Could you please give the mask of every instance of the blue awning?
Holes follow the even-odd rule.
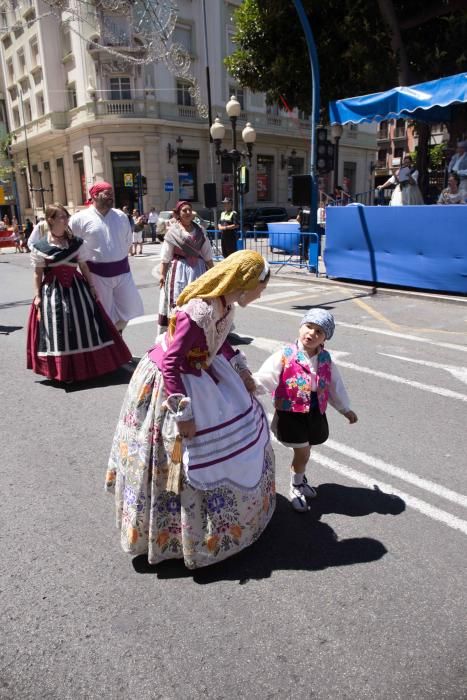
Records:
[[[370,122],[374,121],[379,122],[387,119],[406,118],[429,122],[449,121],[451,114],[450,106],[456,103],[467,103],[467,72],[456,75],[406,87],[396,87],[390,90],[331,102],[329,107],[331,124],[336,123],[340,124]]]

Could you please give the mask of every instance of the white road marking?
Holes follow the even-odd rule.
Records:
[[[467,383],[467,367],[459,367],[428,361],[387,353],[380,352],[379,354],[401,360],[437,369],[441,369],[447,371],[454,377],[462,382]]]
[[[461,345],[437,341],[418,336],[404,334],[393,331],[338,321],[337,324],[338,326],[366,332],[379,334],[403,339],[409,341],[420,342],[427,345],[433,345],[437,347],[441,347],[454,350],[459,350],[463,352],[467,352],[467,345]],[[304,312],[299,312],[289,311],[282,309],[264,306],[260,304],[250,304],[248,308],[255,308],[264,311],[297,317],[302,317]]]
[[[357,364],[340,360],[345,355],[350,353],[332,350],[331,354],[337,365],[394,382],[407,385],[433,394],[467,402],[467,395],[447,389],[443,387],[434,386],[376,370]],[[275,339],[261,338],[254,338],[249,345],[271,353],[283,344]]]
[[[281,292],[278,292],[270,294],[264,294],[262,298],[266,302],[271,302],[274,300],[295,297],[302,292],[298,289],[295,291],[289,290]]]
[[[443,396],[466,402],[467,402],[467,395],[466,395],[441,387],[430,385],[383,372],[359,365],[337,359],[336,364],[343,367],[391,381],[393,382],[411,386],[418,389],[429,392],[438,396]]]
[[[377,480],[376,484],[379,489],[385,493],[397,496],[403,500],[405,504],[436,521],[443,523],[453,529],[458,530],[467,535],[467,521],[461,519],[443,510],[429,504],[422,500],[395,488],[391,485]],[[315,452],[313,456],[313,460],[326,467],[362,484],[368,488],[374,488],[375,480],[347,466],[335,461]]]
[[[314,450],[312,456],[312,461],[316,462],[332,470],[373,490],[375,485],[382,491],[387,494],[397,496],[403,500],[405,504],[432,519],[445,524],[452,528],[460,531],[467,535],[467,521],[461,519],[420,499],[410,495],[393,487],[392,485],[379,481],[375,484],[375,479],[368,476],[352,468],[335,461],[325,456]],[[271,432],[271,437],[273,442],[280,444],[275,436]],[[270,422],[273,415],[268,414]],[[455,495],[463,498],[459,493]]]
[[[157,318],[157,314],[151,314],[147,315],[141,316],[131,319],[128,323],[127,326],[139,325],[142,324],[149,323],[153,323],[155,322]]]
[[[328,448],[338,452],[346,456],[364,463],[373,468],[398,478],[419,488],[457,504],[467,509],[467,496],[460,494],[437,483],[420,477],[406,470],[364,453],[360,451],[337,442],[329,438],[321,447]]]

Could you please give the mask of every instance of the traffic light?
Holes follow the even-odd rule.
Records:
[[[141,190],[143,195],[146,195],[147,193],[147,180],[145,176],[141,175]]]
[[[332,171],[334,167],[335,147],[333,143],[326,139],[326,141],[318,142],[317,153],[317,169],[319,173],[324,174]]]
[[[135,178],[134,192],[136,197],[140,198],[139,197],[147,194],[147,181],[146,177],[138,173]]]
[[[242,165],[238,170],[238,176],[239,190],[242,195],[248,194],[249,190],[249,171],[246,165]]]

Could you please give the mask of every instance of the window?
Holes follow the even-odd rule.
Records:
[[[19,68],[19,75],[22,76],[26,71],[26,62],[25,58],[24,49],[20,49],[17,53],[18,64]]]
[[[357,164],[354,162],[343,162],[343,182],[344,188],[349,194],[353,194],[355,191],[356,174],[357,170]]]
[[[197,164],[199,157],[199,151],[183,150],[180,149],[178,155],[178,170],[179,192],[179,199],[183,199],[189,201],[198,201],[198,196]]]
[[[191,56],[193,52],[192,41],[192,30],[190,26],[182,25],[176,25],[176,26],[173,32],[173,42],[182,45]]]
[[[15,80],[14,70],[12,58],[7,61],[7,69],[8,79],[9,83],[13,83]]]
[[[256,197],[258,202],[265,202],[273,200],[272,184],[274,160],[273,156],[261,155],[257,155],[257,162],[256,187]]]
[[[378,130],[378,138],[381,139],[387,139],[388,137],[388,120],[384,120],[380,122]]]
[[[110,100],[130,100],[131,98],[130,77],[115,77],[110,79]]]
[[[177,81],[176,85],[177,93],[177,104],[183,106],[192,106],[193,102],[192,98],[189,92],[190,84],[182,81]]]
[[[38,44],[37,37],[35,37],[31,40],[30,44],[31,66],[34,67],[38,66],[40,64],[39,55],[39,49]]]
[[[378,152],[377,157],[378,163],[380,168],[386,167],[387,157],[387,149],[379,149]]]
[[[75,83],[70,83],[67,87],[67,105],[69,110],[77,108],[77,96],[76,87]]]
[[[36,97],[36,104],[37,116],[39,117],[44,115],[45,113],[45,106],[44,97],[42,93],[39,93]]]
[[[397,119],[396,122],[394,135],[396,138],[405,137],[405,120],[403,119]]]
[[[20,172],[22,189],[22,193],[24,198],[24,202],[25,208],[31,208],[30,193],[28,180],[27,176],[27,172],[26,168],[21,168]]]
[[[404,149],[402,148],[395,148],[394,151],[394,158],[398,158],[402,159],[404,154]]]
[[[13,111],[13,121],[15,128],[18,128],[20,125],[20,119],[19,110],[18,108],[14,108]]]
[[[32,121],[32,114],[31,105],[29,100],[25,100],[23,103],[24,115],[25,121],[28,122]]]
[[[244,97],[244,89],[241,87],[237,86],[234,84],[230,84],[229,87],[229,100],[231,96],[235,96],[240,104],[241,108],[241,110],[245,110]]]
[[[8,28],[8,19],[6,10],[3,6],[0,11],[0,29],[5,32]]]

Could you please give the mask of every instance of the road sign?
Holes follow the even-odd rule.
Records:
[[[169,180],[166,180],[164,183],[164,191],[167,192],[173,192],[174,190],[174,185],[173,181]]]

